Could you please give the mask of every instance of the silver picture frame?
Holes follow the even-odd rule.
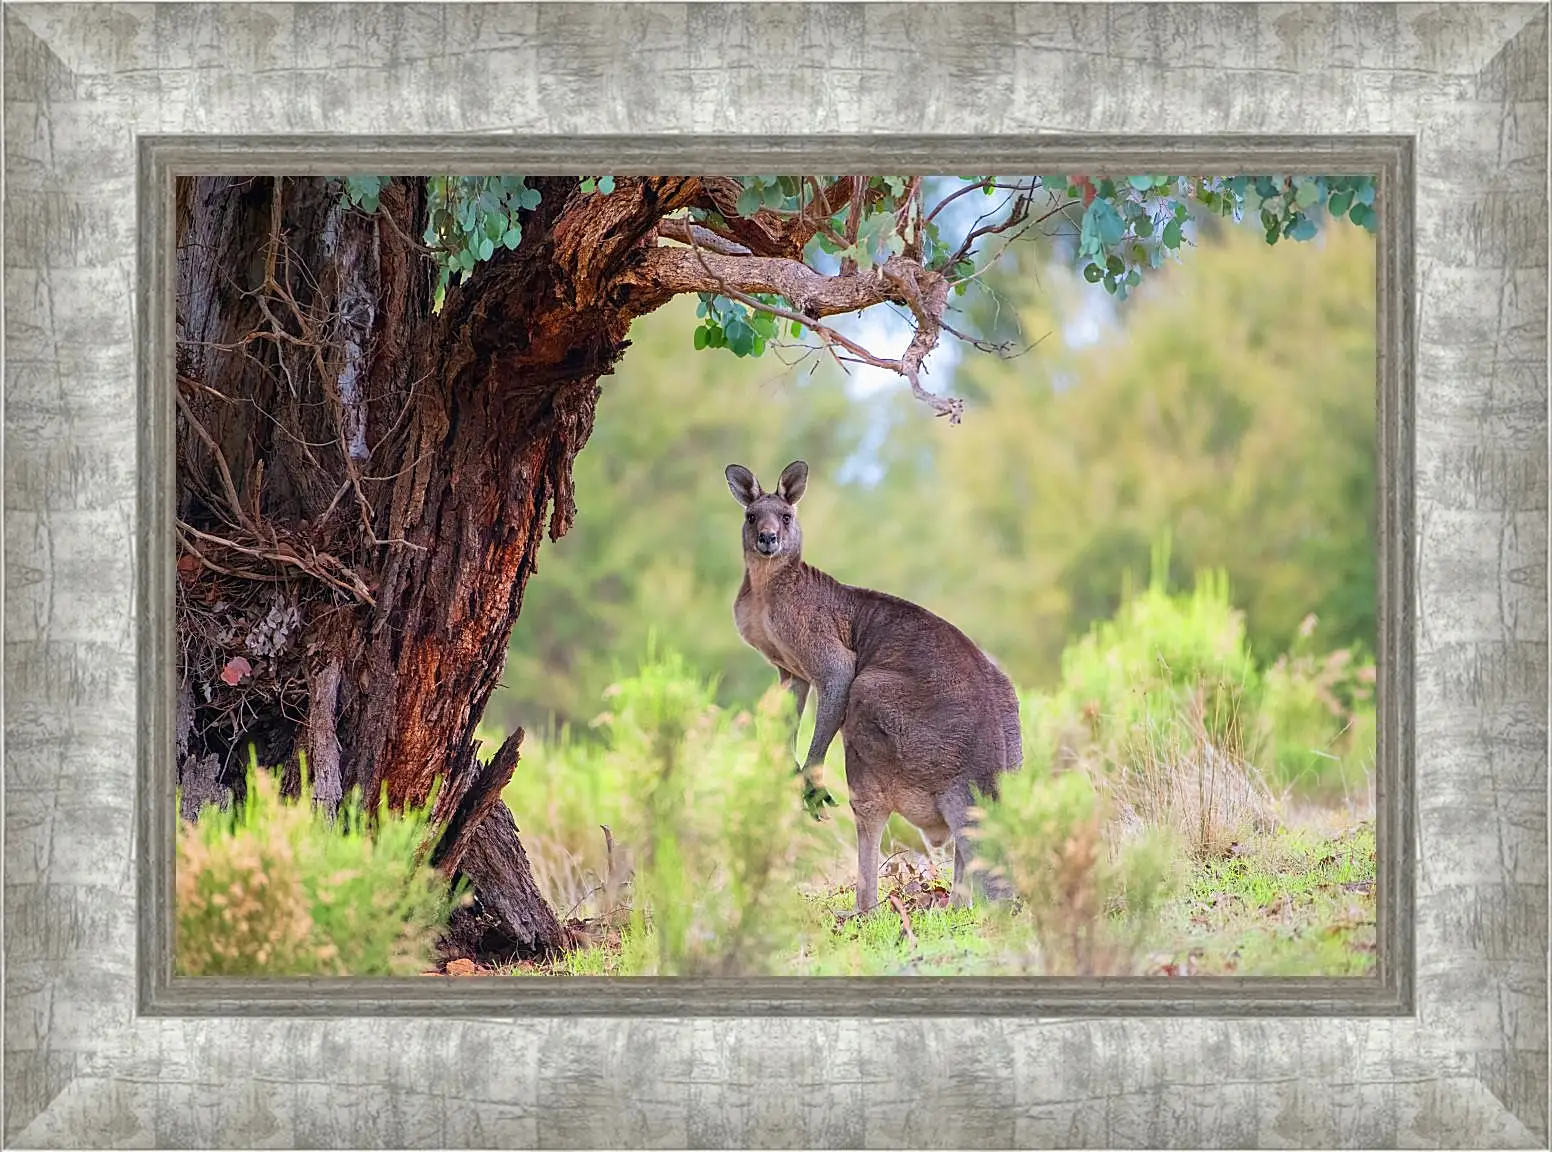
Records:
[[[5,7],[4,1141],[17,1147],[486,1146],[1545,1146],[1547,1135],[1547,255],[1547,8],[1538,5],[886,4],[37,4]],[[171,739],[170,336],[171,179],[182,172],[424,172],[448,165],[561,172],[605,162],[616,173],[850,167],[1230,171],[1372,171],[1380,174],[1381,725],[1378,788],[1380,962],[1372,980],[891,981],[175,981],[170,960]]]

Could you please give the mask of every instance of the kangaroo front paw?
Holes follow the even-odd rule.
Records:
[[[807,812],[816,820],[825,820],[824,808],[837,806],[837,802],[829,790],[821,784],[817,784],[808,774],[803,773],[802,801]]]

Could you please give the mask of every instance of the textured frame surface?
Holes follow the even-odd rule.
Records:
[[[797,1144],[878,1146],[1395,1144],[1544,1146],[1547,1134],[1547,14],[1539,5],[896,5],[34,6],[6,8],[4,1140],[30,1146]],[[136,850],[150,850],[134,796],[137,675],[152,606],[135,598],[134,559],[151,491],[127,433],[157,438],[154,408],[136,408],[135,347],[155,348],[148,310],[135,311],[136,203],[153,204],[156,135],[315,134],[620,134],[687,160],[775,150],[775,138],[847,134],[853,154],[931,152],[921,136],[1134,133],[1109,156],[1140,155],[1143,138],[1215,135],[1404,137],[1415,168],[1416,345],[1401,311],[1381,310],[1416,369],[1412,502],[1415,627],[1415,743],[1415,1015],[1400,1019],[1141,1019],[1078,988],[1100,1019],[1029,1019],[1003,1013],[1063,1007],[949,1002],[957,1018],[835,1019],[774,999],[763,1016],[711,1019],[664,995],[654,1019],[507,1017],[511,1005],[465,1001],[458,1020],[384,1018],[428,1006],[355,997],[366,1018],[187,1018],[143,1012],[195,1009],[135,960]],[[260,159],[230,144],[205,170],[243,170]],[[1412,984],[1397,970],[1390,1007],[1405,1007]],[[661,143],[691,131],[721,139]],[[959,979],[920,991],[953,996]],[[912,133],[866,146],[864,135]]]

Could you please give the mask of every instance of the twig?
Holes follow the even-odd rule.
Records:
[[[939,323],[944,331],[982,352],[999,356],[1004,359],[1012,359],[1026,354],[1050,337],[1050,332],[1031,342],[1023,348],[1015,352],[1013,340],[994,343],[968,335],[951,326],[948,322],[940,319]]]
[[[866,187],[866,178],[859,178],[852,191],[851,202],[846,224],[845,243],[847,247],[854,247],[858,238],[863,207],[863,198]],[[854,274],[857,269],[856,261],[850,257],[845,257],[841,263],[842,274]]]
[[[337,445],[341,451],[345,471],[358,502],[361,522],[369,540],[377,542],[372,522],[373,513],[362,488],[360,476],[346,438],[343,400],[336,385],[331,384],[316,331],[287,286],[283,286],[275,277],[276,255],[283,244],[281,229],[280,179],[277,178],[272,197],[270,251],[267,258],[264,289],[278,297],[288,308],[301,330],[301,338],[293,337],[281,327],[262,296],[258,297],[259,305],[277,333],[294,343],[309,349],[320,386],[328,398],[337,433]]]
[[[218,470],[228,502],[241,527],[256,536],[260,535],[256,525],[249,520],[237,492],[226,458],[214,438],[193,413],[181,392],[176,392],[176,403],[188,423],[211,451]]]
[[[951,269],[971,253],[977,240],[984,236],[1005,232],[1023,223],[1026,219],[1031,193],[1020,187],[1020,193],[1005,200],[994,209],[979,216],[956,252],[945,265]],[[1013,207],[1007,217],[999,222],[982,226],[980,222],[1000,213],[1011,200]]]
[[[334,577],[292,552],[265,552],[201,530],[179,519],[176,526],[180,532],[185,532],[209,542],[258,559],[296,568],[345,594],[353,597],[368,606],[374,606],[374,601],[360,577],[337,561],[336,565],[350,581],[349,585]]]
[[[1012,185],[1000,184],[993,177],[980,181],[969,183],[947,196],[936,205],[926,218],[929,223],[951,202],[972,192],[988,188],[1013,191],[1018,190],[1024,187],[1023,183]]]
[[[910,916],[898,894],[892,893],[888,896],[888,901],[900,915],[902,923],[902,936],[908,940],[913,950],[917,945],[917,940],[912,929]]]
[[[226,567],[211,560],[182,533],[180,524],[178,531],[179,543],[183,550],[194,556],[208,569],[240,580],[273,583],[284,583],[289,579],[287,576],[254,572]]]

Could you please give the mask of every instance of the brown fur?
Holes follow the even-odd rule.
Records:
[[[794,693],[800,719],[811,687],[815,690],[817,714],[813,739],[801,771],[814,781],[837,731],[845,747],[845,772],[858,832],[858,910],[876,906],[880,843],[885,821],[895,811],[922,831],[934,846],[955,841],[954,902],[969,903],[969,814],[976,792],[995,798],[999,774],[1021,765],[1018,702],[1012,685],[990,659],[956,627],[918,605],[895,596],[842,583],[801,560],[802,533],[794,508],[806,487],[807,465],[798,460],[784,470],[774,492],[765,493],[747,468],[731,464],[726,471],[729,488],[746,511],[743,532],[745,574],[733,608],[739,634],[777,668],[781,682]]]

